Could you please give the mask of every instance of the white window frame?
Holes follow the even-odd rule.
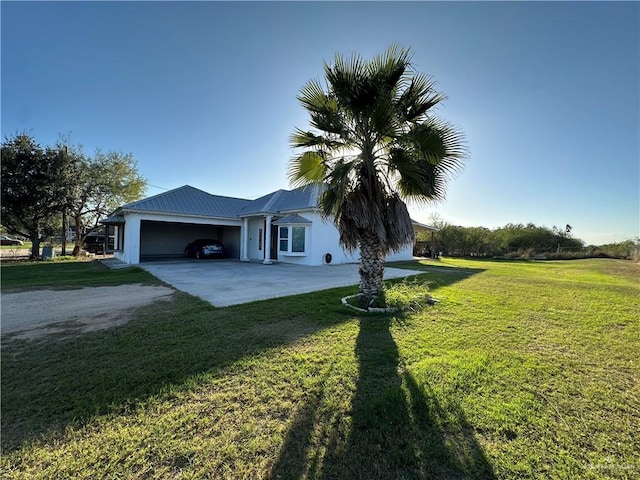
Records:
[[[278,226],[278,252],[286,253],[290,252],[291,242],[290,236],[291,230],[287,224],[282,226]],[[282,246],[283,242],[286,242],[286,247],[283,251]],[[283,232],[284,229],[288,229],[285,235]]]
[[[284,256],[308,256],[309,232],[309,225],[303,224],[285,224],[283,225],[278,225],[278,253]],[[293,228],[302,228],[304,231],[304,250],[300,252],[293,252]],[[286,250],[281,250],[281,242],[286,240],[287,246]],[[281,236],[283,227],[287,229],[286,237]]]

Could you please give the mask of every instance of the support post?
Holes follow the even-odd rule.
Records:
[[[248,240],[249,236],[248,227],[248,218],[244,218],[243,221],[241,239],[241,256],[240,260],[245,262],[249,261],[248,252]]]
[[[268,265],[272,264],[271,255],[271,229],[272,215],[267,215],[266,220],[265,237],[265,256],[263,264]]]

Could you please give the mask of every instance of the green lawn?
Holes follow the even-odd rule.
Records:
[[[339,297],[356,292],[353,287],[219,309],[188,295],[179,293],[172,304],[164,302],[137,310],[134,320],[123,326],[70,338],[32,340],[2,339],[2,470],[4,478],[409,479],[640,478],[640,364],[640,266],[631,262],[608,260],[545,262],[444,260],[409,266],[426,270],[410,288],[427,289],[440,303],[402,316],[386,315],[359,316],[339,305]],[[41,263],[18,271],[2,264],[2,282],[10,278],[11,288],[44,287]],[[58,280],[68,267],[85,285],[103,282],[106,272],[89,264],[56,264]],[[120,282],[139,282],[144,273],[132,269]]]
[[[24,291],[46,288],[64,289],[106,285],[118,285],[130,283],[154,284],[161,285],[161,281],[139,268],[131,268],[115,270],[110,270],[97,261],[79,261],[71,257],[61,257],[55,260],[28,262],[7,262],[2,264],[0,271],[1,288],[3,292]]]

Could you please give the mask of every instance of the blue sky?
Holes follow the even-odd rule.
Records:
[[[310,78],[322,78],[323,61],[330,61],[336,52],[371,57],[393,43],[412,48],[415,69],[433,76],[448,98],[437,113],[466,133],[470,157],[461,175],[450,183],[446,202],[411,209],[413,218],[428,223],[434,212],[455,225],[495,227],[511,222],[556,226],[573,225],[573,235],[595,245],[626,239],[640,234],[640,3],[474,2],[362,2],[344,3],[282,2],[1,2],[2,37],[1,80],[1,137],[27,131],[42,144],[52,144],[64,133],[91,153],[96,147],[132,153],[149,184],[148,195],[187,184],[220,195],[253,198],[288,186],[286,168],[292,154],[287,140],[295,127],[307,128],[309,120],[295,96]]]

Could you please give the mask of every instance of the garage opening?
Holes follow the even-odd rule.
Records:
[[[201,224],[142,220],[140,228],[140,261],[148,261],[161,259],[184,258],[184,250],[187,244],[197,239],[204,238],[219,240],[226,247],[228,258],[240,258],[241,231],[239,226],[224,226],[212,224]]]

